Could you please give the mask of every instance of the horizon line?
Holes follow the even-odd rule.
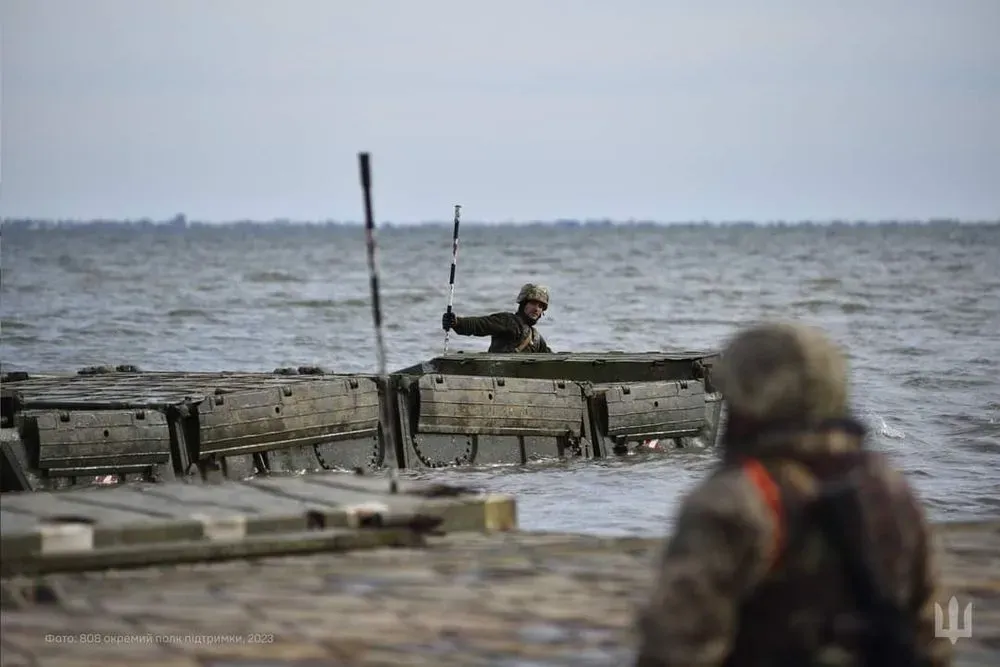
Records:
[[[924,218],[881,218],[877,219],[836,217],[828,218],[774,219],[675,220],[592,218],[585,219],[561,218],[542,220],[462,220],[463,226],[491,227],[560,227],[564,228],[625,227],[699,227],[838,226],[918,226],[941,225],[1000,225],[1000,219],[979,219],[938,216]],[[165,228],[174,229],[244,227],[363,227],[364,221],[327,219],[319,220],[299,220],[290,218],[209,220],[189,219],[181,213],[170,219],[154,220],[150,217],[136,218],[36,218],[20,216],[10,216],[0,219],[0,226],[26,230],[96,226],[130,228]],[[376,222],[376,226],[388,228],[415,228],[453,226],[453,220],[396,221],[383,220]]]

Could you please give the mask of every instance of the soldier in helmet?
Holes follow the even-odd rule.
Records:
[[[441,322],[445,331],[454,330],[458,335],[489,336],[493,337],[488,352],[507,353],[513,352],[544,353],[552,352],[541,334],[534,327],[549,306],[549,290],[543,286],[529,283],[522,286],[517,297],[518,308],[516,312],[500,312],[478,317],[458,317],[453,313],[445,312]]]
[[[656,570],[655,587],[637,615],[638,666],[707,665],[949,665],[951,657],[948,639],[935,639],[935,601],[943,605],[929,528],[920,503],[905,479],[882,456],[866,448],[866,429],[851,416],[848,405],[847,366],[842,354],[820,331],[794,323],[767,323],[740,332],[730,341],[713,373],[729,410],[720,463],[682,503],[674,530],[666,542]]]

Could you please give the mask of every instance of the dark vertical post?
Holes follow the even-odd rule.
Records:
[[[376,341],[377,369],[381,390],[379,424],[386,457],[392,459],[390,466],[393,474],[392,489],[396,488],[396,470],[400,467],[402,459],[401,444],[398,437],[396,398],[387,370],[381,310],[374,217],[371,194],[372,185],[370,157],[369,153],[363,152],[358,154],[359,160],[360,177],[364,200],[367,254],[372,298],[372,308]]]

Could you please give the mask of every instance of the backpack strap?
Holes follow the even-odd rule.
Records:
[[[780,489],[764,465],[758,459],[748,458],[743,461],[742,466],[744,473],[759,493],[771,513],[774,532],[772,544],[769,556],[769,570],[779,558],[785,546],[786,540],[786,517]]]
[[[869,627],[862,644],[868,663],[886,666],[926,667],[930,665],[925,646],[918,644],[913,628],[917,625],[912,611],[898,605],[885,588],[860,534],[864,510],[855,484],[842,478],[822,483],[816,496],[803,507],[804,516],[796,518],[819,528],[825,535],[831,547],[841,556],[848,584],[856,597],[859,609],[868,619]],[[788,515],[782,500],[781,489],[765,466],[758,459],[748,458],[742,461],[743,472],[756,489],[772,515],[774,538],[769,558],[768,572],[772,569],[788,543]]]
[[[534,331],[532,327],[528,327],[527,335],[524,338],[515,349],[515,352],[520,352],[524,350],[533,340],[534,336],[533,337]]]

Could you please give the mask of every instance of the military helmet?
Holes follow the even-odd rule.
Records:
[[[847,362],[842,352],[824,333],[813,327],[793,322],[770,322],[753,326],[738,333],[729,341],[713,371],[713,377],[731,411],[756,421],[816,422],[845,416],[848,401]]]
[[[530,283],[526,283],[521,288],[517,297],[517,303],[521,304],[529,300],[537,301],[543,305],[543,310],[547,310],[549,303],[549,291],[547,287]]]

